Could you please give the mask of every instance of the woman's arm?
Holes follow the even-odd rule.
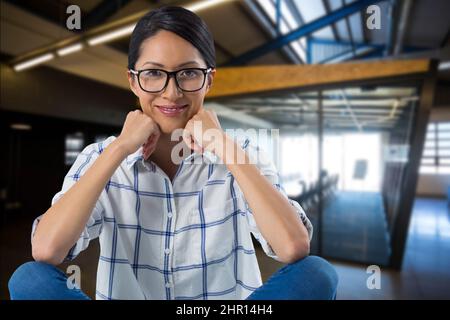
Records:
[[[295,209],[289,202],[272,184],[268,179],[261,174],[257,166],[250,163],[247,153],[222,131],[214,111],[202,110],[187,124],[186,129],[190,134],[193,141],[189,142],[192,148],[195,140],[204,149],[212,151],[220,158],[234,176],[250,207],[260,232],[270,245],[280,260],[286,263],[292,263],[309,254],[309,235]],[[194,130],[195,120],[202,123],[202,136],[195,137],[194,133],[200,134],[200,130]]]
[[[153,120],[139,111],[135,111],[128,114],[121,135],[106,148],[81,178],[43,215],[38,225],[32,240],[32,255],[35,260],[45,262],[56,265],[62,262],[70,249],[75,243],[84,229],[87,222],[102,191],[106,184],[120,164],[128,155],[134,152],[148,140],[151,135],[153,137],[150,145],[146,145],[144,155],[146,159],[154,149],[159,134],[159,130]]]
[[[270,245],[280,260],[285,263],[292,263],[308,255],[309,253],[309,236],[305,226],[304,226],[295,209],[289,202],[272,184],[268,179],[261,174],[257,166],[251,163],[245,151],[224,133],[224,153],[218,153],[218,155],[226,165],[236,180],[250,207],[257,225],[261,233]],[[236,159],[246,159],[241,163],[237,162]]]

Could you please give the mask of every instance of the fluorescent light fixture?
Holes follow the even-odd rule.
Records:
[[[31,125],[22,123],[14,123],[10,125],[10,128],[16,130],[30,130],[32,129]]]
[[[54,58],[54,54],[52,53],[49,53],[42,55],[22,62],[17,64],[13,67],[16,72],[21,71],[32,67],[50,60]]]
[[[83,49],[83,45],[80,43],[75,43],[77,44],[70,45],[61,49],[57,50],[57,54],[60,56],[64,56],[72,53],[77,52]]]
[[[87,40],[88,44],[92,46],[108,42],[124,37],[131,35],[137,23],[134,23],[117,29],[91,38]],[[230,0],[203,0],[205,1],[200,1],[186,6],[186,9],[193,11],[198,11],[217,5],[220,3]]]
[[[450,61],[446,61],[444,62],[440,62],[440,64],[438,66],[438,70],[446,70],[450,69]]]
[[[120,38],[131,35],[136,25],[134,22],[133,24],[120,28],[92,38],[87,41],[90,46],[98,45],[99,44],[104,43]]]
[[[226,1],[231,1],[229,0],[202,0],[204,1],[200,1],[184,6],[187,9],[194,12],[197,12],[204,9],[217,5]]]

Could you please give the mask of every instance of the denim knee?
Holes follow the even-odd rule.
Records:
[[[319,288],[324,299],[335,299],[336,295],[337,288],[338,282],[338,275],[335,269],[329,262],[322,258],[317,256],[308,256],[292,264],[299,268],[301,273],[307,274],[310,279],[313,279],[314,284]]]
[[[18,267],[12,275],[8,283],[8,287],[10,294],[10,299],[26,299],[30,298],[30,293],[34,292],[35,289],[40,287],[46,284],[44,279],[48,279],[48,273],[51,272],[54,267],[50,265],[43,263],[34,261],[30,261],[23,264]]]

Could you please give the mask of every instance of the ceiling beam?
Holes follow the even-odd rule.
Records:
[[[334,37],[336,41],[338,41],[342,40],[339,35],[338,31],[337,30],[336,23],[332,23],[330,26]],[[322,0],[323,5],[325,9],[326,15],[329,15],[332,10],[330,5],[329,0]]]
[[[277,35],[273,24],[260,9],[254,0],[246,0],[244,1],[240,1],[238,2],[243,8],[242,12],[248,16],[252,20],[257,24],[261,26],[264,32],[268,37],[273,38],[277,37]],[[292,63],[297,64],[303,64],[304,62],[298,56],[290,46],[286,46],[281,49],[283,53]],[[234,57],[227,60],[230,61],[236,58]],[[225,62],[220,65],[224,65],[228,62]]]
[[[388,29],[386,33],[386,39],[385,43],[386,43],[384,54],[385,56],[389,56],[392,55],[395,41],[396,31],[398,18],[397,9],[398,4],[398,0],[391,0],[388,4],[388,11],[387,18],[388,22],[387,25]]]
[[[412,0],[403,0],[401,6],[400,16],[398,26],[397,34],[395,43],[393,51],[393,55],[397,55],[403,52],[404,41],[408,25],[408,22],[411,11],[412,10],[413,2]]]
[[[323,86],[335,84],[342,84],[348,82],[353,82],[383,78],[397,77],[416,74],[424,74],[428,72],[430,67],[430,60],[405,60],[395,61],[391,61],[377,61],[361,63],[334,64],[322,65],[277,65],[219,68],[216,74],[214,84],[211,90],[207,95],[207,99],[223,97],[231,97],[254,94],[270,94],[298,90],[303,87]]]
[[[82,21],[82,25],[83,29],[89,29],[97,26],[106,21],[110,17],[117,12],[133,0],[121,0],[119,1],[103,0],[89,12],[86,16]]]

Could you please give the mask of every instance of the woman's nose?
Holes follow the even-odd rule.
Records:
[[[168,82],[167,86],[166,87],[163,91],[161,95],[161,96],[173,101],[174,96],[175,97],[177,98],[181,96],[182,94],[182,92],[177,85],[174,77],[171,77]]]

